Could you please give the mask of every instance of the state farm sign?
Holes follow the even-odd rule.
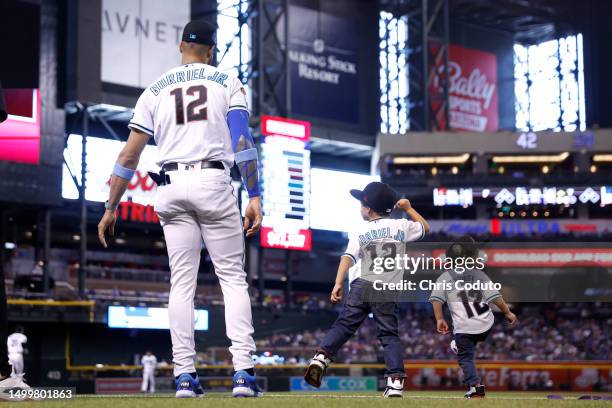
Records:
[[[449,50],[449,106],[450,126],[452,130],[491,132],[497,131],[499,126],[497,76],[497,59],[495,54],[451,44]],[[440,58],[431,68],[434,74],[430,89],[432,96],[432,108],[438,112],[437,119],[441,129],[445,124],[444,110],[440,108],[442,103],[440,97],[443,93],[443,84],[444,70],[443,59]]]

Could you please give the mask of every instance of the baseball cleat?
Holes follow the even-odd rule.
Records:
[[[198,375],[194,379],[190,374],[186,373],[180,375],[176,381],[176,392],[175,394],[176,398],[187,398],[202,397],[204,396],[204,392],[200,384]]]
[[[391,377],[387,377],[387,385],[383,394],[383,398],[402,398],[403,396],[404,383],[404,379],[400,377],[395,376]]]
[[[472,386],[465,394],[464,397],[468,399],[477,398],[484,398],[485,396],[485,386],[481,384],[481,385]]]
[[[256,376],[251,376],[245,370],[240,370],[235,373],[233,377],[233,385],[232,396],[237,398],[258,397],[264,396],[262,391],[257,384]]]
[[[313,358],[310,363],[304,376],[304,380],[310,385],[318,389],[321,385],[321,380],[332,360],[322,353],[317,353]]]

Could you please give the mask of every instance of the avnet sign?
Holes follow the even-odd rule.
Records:
[[[191,8],[189,0],[103,0],[102,25],[102,81],[122,85],[140,88],[145,88],[162,73],[180,63],[178,48],[183,28],[190,18]]]

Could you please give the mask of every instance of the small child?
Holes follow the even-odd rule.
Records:
[[[485,394],[485,387],[478,376],[475,364],[475,348],[478,343],[485,340],[489,334],[494,323],[494,317],[488,303],[494,303],[502,312],[510,324],[516,323],[517,317],[512,313],[499,292],[493,289],[489,290],[458,290],[455,284],[459,279],[465,282],[490,282],[489,278],[480,270],[466,270],[461,273],[454,271],[446,271],[438,278],[437,283],[450,283],[452,289],[443,290],[438,287],[432,291],[429,300],[432,304],[436,321],[437,331],[442,334],[448,334],[449,327],[443,316],[443,303],[447,303],[452,317],[454,338],[451,342],[450,348],[457,356],[464,378],[463,382],[468,388],[464,398],[483,398]],[[478,247],[472,237],[465,235],[452,244],[446,252],[446,257],[454,259],[463,258],[478,258]]]
[[[362,203],[361,214],[366,223],[360,228],[359,233],[350,236],[346,252],[341,257],[336,279],[331,295],[332,304],[343,300],[343,285],[350,268],[350,290],[339,316],[321,342],[304,376],[305,381],[316,388],[320,387],[322,377],[339,350],[353,335],[371,312],[378,327],[378,337],[382,345],[386,369],[387,384],[383,397],[403,397],[405,373],[402,352],[402,347],[399,335],[398,304],[394,302],[376,302],[364,300],[364,295],[372,282],[361,278],[360,258],[363,258],[365,249],[370,243],[387,242],[409,242],[421,239],[429,230],[428,222],[413,208],[408,200],[404,199],[397,201],[397,195],[387,184],[374,182],[367,185],[363,191],[351,189],[351,195]],[[388,218],[394,207],[403,210],[412,220]]]

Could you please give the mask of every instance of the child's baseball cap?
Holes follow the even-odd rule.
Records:
[[[363,190],[351,189],[350,194],[361,202],[364,207],[367,207],[380,214],[390,214],[394,207],[398,199],[397,193],[392,188],[386,184],[381,182],[371,182]]]

